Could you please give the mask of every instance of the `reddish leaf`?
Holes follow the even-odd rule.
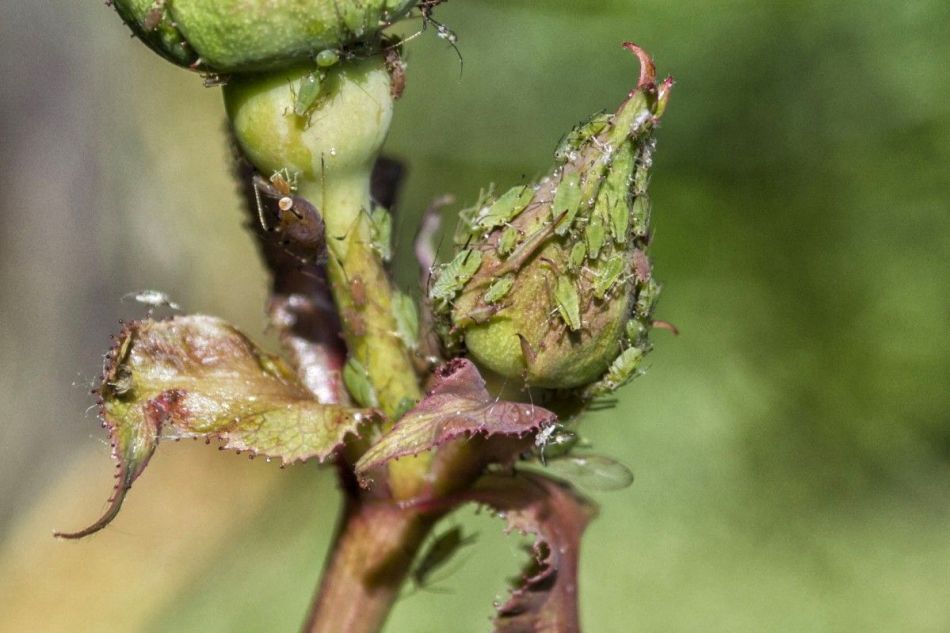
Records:
[[[474,364],[466,359],[454,359],[439,367],[434,378],[434,385],[424,399],[400,419],[391,430],[370,447],[356,464],[356,473],[365,484],[367,472],[394,459],[420,453],[458,438],[479,435],[487,437],[498,435],[519,437],[556,422],[556,414],[535,405],[497,400],[488,393],[485,383]]]
[[[490,506],[501,513],[507,521],[508,529],[536,536],[533,546],[534,562],[527,568],[521,585],[513,591],[508,601],[499,608],[494,624],[494,633],[580,633],[578,606],[577,571],[581,536],[588,523],[597,514],[596,506],[565,484],[535,473],[519,473],[513,476],[493,474],[484,476],[467,497]]]
[[[79,538],[102,529],[117,515],[128,489],[145,468],[160,439],[202,438],[223,440],[225,448],[281,459],[284,464],[314,458],[323,461],[342,445],[347,434],[355,432],[362,422],[377,415],[375,411],[318,403],[290,369],[280,359],[262,352],[239,331],[219,319],[206,316],[187,316],[164,321],[138,321],[126,326],[106,359],[100,395],[102,422],[109,430],[117,466],[116,487],[105,514],[90,527],[75,533],[56,533],[62,538]]]

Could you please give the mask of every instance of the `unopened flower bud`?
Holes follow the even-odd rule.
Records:
[[[590,397],[614,389],[634,374],[639,360],[650,347],[646,337],[658,288],[647,254],[650,206],[647,185],[654,147],[653,130],[664,109],[672,82],[656,83],[652,60],[634,44],[624,45],[641,59],[640,82],[614,114],[599,114],[566,135],[555,155],[556,167],[537,184],[517,186],[500,195],[484,194],[475,206],[463,212],[456,240],[459,248],[455,260],[443,267],[429,292],[434,309],[443,315],[448,345],[462,342],[476,362],[508,378],[523,378],[528,385],[556,389],[585,388]]]
[[[113,0],[113,6],[140,39],[159,54],[176,64],[214,73],[236,73],[274,69],[314,59],[323,51],[374,38],[378,32],[402,17],[416,4],[415,0]],[[328,54],[321,58],[326,63]]]

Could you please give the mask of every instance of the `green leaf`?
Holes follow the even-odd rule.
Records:
[[[281,460],[283,465],[316,457],[320,462],[331,456],[362,423],[379,415],[373,410],[319,404],[287,365],[278,358],[262,352],[240,332],[220,319],[196,315],[161,321],[144,320],[128,324],[121,333],[113,350],[107,356],[100,391],[102,420],[109,430],[117,466],[117,483],[106,513],[90,527],[75,533],[56,533],[62,538],[80,538],[102,529],[116,516],[131,485],[143,471],[161,439],[205,438],[223,440],[223,447]]]

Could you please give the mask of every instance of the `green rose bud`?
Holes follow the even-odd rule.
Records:
[[[177,64],[215,73],[236,73],[274,69],[312,60],[323,51],[374,38],[380,31],[405,15],[416,4],[415,0],[113,0],[116,10],[137,36],[160,55]]]
[[[657,85],[652,60],[634,44],[624,44],[642,61],[638,85],[613,115],[598,115],[568,133],[555,154],[556,167],[537,184],[517,186],[498,196],[485,193],[475,206],[463,212],[456,240],[459,250],[454,260],[442,268],[429,293],[434,308],[443,317],[444,335],[449,346],[463,342],[471,356],[480,364],[506,377],[525,380],[528,385],[554,389],[585,388],[588,397],[607,393],[635,375],[636,366],[649,347],[646,336],[650,328],[653,306],[659,287],[653,279],[647,252],[650,208],[647,185],[654,147],[652,132],[664,110],[672,81]]]

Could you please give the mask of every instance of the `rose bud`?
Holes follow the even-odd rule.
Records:
[[[647,186],[654,148],[653,131],[665,108],[672,80],[657,84],[652,59],[633,43],[624,45],[641,59],[639,83],[615,113],[597,115],[568,133],[557,149],[554,169],[538,183],[517,186],[497,196],[485,193],[475,206],[463,211],[456,241],[458,247],[455,259],[441,267],[429,290],[430,303],[443,320],[443,337],[449,348],[463,344],[475,362],[505,377],[523,379],[527,385],[555,389],[583,388],[590,398],[611,391],[632,377],[649,344],[647,337],[658,286],[654,280],[648,255],[650,208]]]

